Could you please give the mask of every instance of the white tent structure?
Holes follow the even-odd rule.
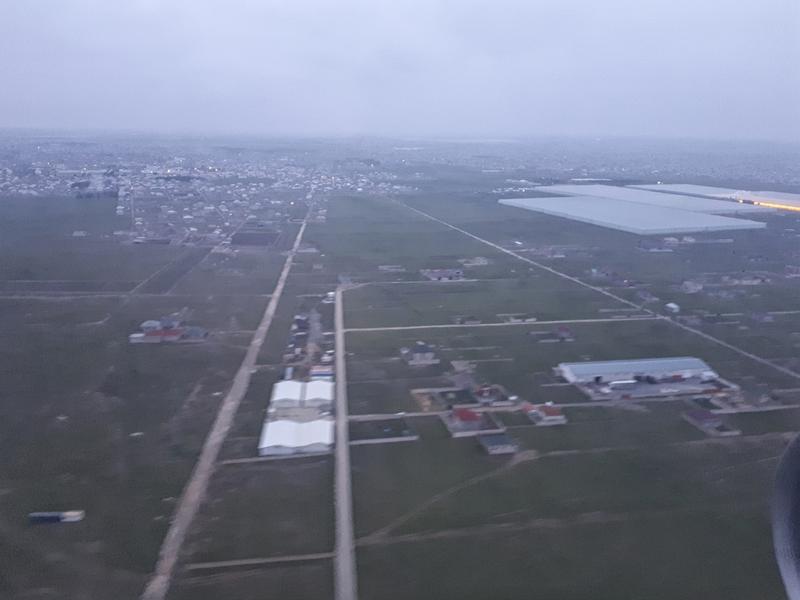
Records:
[[[304,391],[304,383],[299,381],[289,380],[278,381],[273,387],[270,402],[270,407],[276,409],[295,408],[301,405]]]
[[[305,384],[304,406],[309,407],[313,407],[322,410],[329,410],[333,407],[334,393],[334,385],[331,381],[315,380]]]
[[[286,420],[265,421],[259,443],[259,456],[282,456],[300,454],[312,454],[329,452],[333,444],[333,421],[329,419],[320,419],[306,422],[298,422]]]

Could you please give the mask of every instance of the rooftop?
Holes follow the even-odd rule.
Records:
[[[506,205],[640,235],[648,235],[766,228],[766,223],[727,217],[614,199],[589,196],[563,196],[548,198],[528,198],[502,199],[498,202]]]
[[[259,448],[278,446],[293,448],[300,448],[316,444],[332,445],[333,441],[333,421],[328,419],[318,419],[313,421],[299,422],[285,420],[265,421],[260,437]]]
[[[639,204],[684,210],[691,212],[711,214],[764,213],[771,212],[771,210],[751,204],[743,204],[726,200],[704,198],[693,196],[680,195],[676,193],[665,194],[647,189],[632,188],[608,185],[591,184],[587,185],[557,185],[540,187],[536,190],[562,194],[585,196],[622,200]]]
[[[591,377],[599,375],[612,374],[623,372],[644,373],[653,372],[706,371],[713,371],[709,365],[700,359],[693,357],[670,357],[668,358],[656,358],[608,361],[564,363],[559,364],[560,369],[569,369],[576,377]]]

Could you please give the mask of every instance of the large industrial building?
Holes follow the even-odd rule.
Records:
[[[637,377],[652,377],[658,380],[664,380],[672,378],[711,380],[717,379],[718,375],[710,366],[700,359],[693,357],[670,357],[662,358],[566,363],[560,363],[557,367],[557,372],[567,381],[574,384],[581,384],[603,382],[607,383],[612,382],[633,380]]]
[[[690,194],[714,198],[723,198],[745,203],[744,206],[756,206],[760,208],[768,208],[800,211],[800,194],[770,191],[750,191],[701,185],[687,184],[652,184],[648,185],[634,185],[629,187],[673,194]]]
[[[587,196],[619,200],[652,206],[657,206],[708,214],[752,214],[767,213],[771,210],[752,204],[746,204],[728,201],[727,199],[714,199],[703,197],[681,195],[677,193],[666,194],[646,189],[597,184],[568,184],[537,187],[537,191],[570,196]],[[729,198],[721,195],[720,198]]]
[[[561,196],[545,198],[519,198],[498,200],[502,204],[640,235],[662,235],[682,233],[709,232],[733,230],[762,229],[766,227],[765,223],[755,221],[687,211],[675,208],[670,208],[615,199],[590,196]]]

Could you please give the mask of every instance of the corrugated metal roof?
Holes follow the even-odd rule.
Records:
[[[499,203],[507,205],[641,235],[667,234],[748,229],[760,229],[766,227],[765,223],[643,204],[620,200],[588,196],[565,197],[501,199]]]
[[[645,374],[657,372],[702,371],[713,371],[709,365],[699,358],[691,357],[669,357],[667,358],[656,358],[625,360],[565,363],[558,364],[559,369],[569,369],[576,377],[583,378],[628,372]]]
[[[690,194],[715,198],[733,198],[738,191],[730,188],[691,184],[646,184],[644,185],[632,185],[627,187],[670,193],[683,194]]]
[[[661,193],[647,189],[596,184],[584,185],[556,185],[539,187],[536,191],[540,191],[581,196],[590,196],[620,200],[655,206],[685,210],[692,212],[711,214],[764,213],[773,212],[772,210],[751,204],[743,204],[726,200],[713,199],[681,195],[674,193]]]
[[[770,191],[756,191],[736,190],[728,188],[689,184],[655,184],[651,185],[637,185],[627,186],[632,188],[677,194],[683,193],[692,194],[714,198],[728,198],[750,202],[766,202],[800,208],[800,194]],[[739,206],[754,206],[748,204]],[[757,208],[766,208],[762,206]]]
[[[305,387],[305,399],[321,399],[329,401],[333,401],[334,395],[334,385],[332,382],[321,380],[315,380],[307,383]]]
[[[263,448],[279,446],[289,448],[301,448],[317,444],[332,445],[333,441],[333,420],[320,419],[306,422],[298,422],[286,420],[265,421],[260,437],[259,448]]]
[[[304,383],[299,381],[291,380],[283,380],[278,382],[273,386],[272,391],[271,398],[273,401],[277,399],[290,399],[300,401],[303,397]]]

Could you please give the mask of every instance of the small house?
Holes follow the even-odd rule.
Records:
[[[537,425],[546,426],[559,425],[563,425],[567,423],[567,418],[564,414],[561,408],[552,404],[546,404],[532,405],[530,404],[525,407],[526,413],[530,420]]]

